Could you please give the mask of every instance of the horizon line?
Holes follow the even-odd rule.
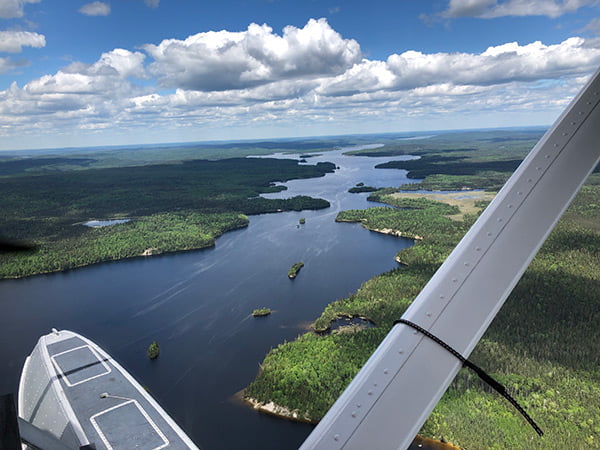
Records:
[[[51,147],[32,147],[12,149],[0,149],[0,155],[7,154],[25,152],[47,152],[81,150],[112,150],[142,148],[180,147],[188,145],[199,145],[203,146],[242,143],[306,140],[328,139],[367,136],[389,136],[405,134],[408,135],[426,135],[432,133],[444,133],[463,132],[516,130],[535,129],[548,129],[551,125],[527,125],[523,126],[486,127],[480,128],[459,128],[439,129],[412,131],[371,132],[363,133],[333,134],[280,137],[251,138],[247,139],[217,139],[193,141],[165,142],[138,144],[91,145],[87,146]]]

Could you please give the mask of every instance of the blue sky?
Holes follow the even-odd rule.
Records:
[[[600,2],[596,0],[444,0],[424,1],[222,0],[214,3],[189,0],[120,0],[87,2],[75,0],[0,0],[0,150],[258,138],[551,124],[590,75],[600,66]]]

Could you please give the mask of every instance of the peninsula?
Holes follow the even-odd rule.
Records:
[[[247,226],[249,221],[247,215],[326,208],[330,205],[326,200],[300,196],[283,199],[267,199],[259,195],[286,189],[275,184],[293,179],[320,177],[336,169],[332,163],[300,164],[295,160],[268,158],[236,158],[217,160],[191,160],[174,163],[91,169],[67,166],[60,170],[49,170],[30,173],[29,166],[39,169],[47,160],[43,158],[30,158],[19,166],[20,170],[0,177],[0,189],[2,193],[0,227],[3,239],[34,243],[39,252],[4,253],[0,259],[0,278],[18,278],[38,274],[67,270],[101,262],[199,249],[214,246],[216,238],[225,232]],[[110,226],[93,228],[83,225],[91,219],[115,218]],[[10,165],[12,160],[0,162],[0,175],[4,165]]]

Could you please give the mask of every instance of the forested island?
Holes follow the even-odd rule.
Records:
[[[304,263],[302,262],[298,262],[294,264],[293,264],[291,268],[289,269],[288,274],[288,278],[292,279],[296,278],[300,270],[304,267]]]
[[[353,193],[374,192],[378,190],[376,187],[371,186],[367,186],[363,183],[362,182],[357,184],[353,187],[348,190],[348,192]]]
[[[537,448],[541,449],[592,448],[600,443],[600,336],[596,330],[600,314],[600,207],[600,176],[594,173],[587,182],[544,245],[472,354],[471,359],[505,385],[509,391],[530,413],[546,432],[540,439],[514,408],[494,393],[472,373],[462,369],[421,430],[422,435],[447,441],[464,448]],[[469,228],[487,202],[483,200],[472,202],[470,210],[432,199],[404,197],[397,187],[374,192],[369,199],[387,205],[364,210],[342,211],[335,220],[361,223],[368,230],[391,230],[398,235],[423,237],[412,247],[401,251],[396,258],[407,265],[366,281],[356,293],[328,305],[313,325],[314,330],[326,330],[333,321],[341,317],[366,317],[376,326],[345,334],[309,332],[270,351],[261,365],[256,379],[245,391],[245,397],[256,405],[268,405],[272,411],[315,422],[323,416],[429,279]],[[422,182],[400,188],[404,190],[438,189],[449,190],[487,189],[490,193],[499,188],[535,141],[529,143],[524,136],[512,142],[502,141],[502,151],[482,133],[480,141],[471,141],[469,147],[452,147],[450,138],[439,142],[439,149],[425,148],[413,143],[360,152],[374,154],[378,151],[391,155],[409,152],[422,155],[420,160],[396,162],[392,165],[424,178]]]
[[[252,314],[254,318],[255,317],[264,317],[270,315],[272,311],[271,310],[270,308],[257,308],[259,309],[255,309]]]
[[[65,270],[96,263],[157,254],[198,249],[213,246],[216,238],[226,231],[248,226],[248,215],[283,211],[327,208],[330,204],[325,200],[302,196],[285,199],[265,199],[259,194],[280,191],[285,188],[276,184],[293,179],[319,177],[335,169],[331,163],[299,164],[296,160],[264,158],[235,158],[216,160],[193,160],[136,166],[92,169],[80,166],[74,170],[75,158],[28,158],[24,160],[0,160],[1,217],[0,230],[1,238],[32,243],[38,250],[27,253],[8,252],[0,254],[0,278],[14,278]],[[93,219],[118,219],[128,218],[128,222],[102,227],[92,228],[82,225]],[[87,157],[80,163],[87,167],[93,158]],[[56,166],[57,160],[69,166]]]

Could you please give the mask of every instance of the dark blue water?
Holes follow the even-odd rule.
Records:
[[[369,278],[396,267],[394,256],[401,249],[411,245],[410,241],[367,231],[358,225],[334,222],[337,212],[344,209],[369,207],[365,194],[349,194],[346,190],[360,182],[374,186],[397,186],[407,182],[404,171],[373,168],[382,158],[346,157],[337,150],[309,160],[310,165],[320,161],[332,161],[341,168],[322,178],[292,181],[287,191],[273,196],[309,195],[328,199],[333,206],[324,210],[252,216],[248,228],[228,233],[220,238],[213,249],[96,265],[68,272],[0,282],[0,357],[0,394],[17,391],[21,367],[40,335],[48,333],[52,327],[76,331],[92,339],[110,353],[148,389],[199,446],[209,449],[277,449],[296,448],[312,429],[311,425],[294,423],[257,413],[235,400],[233,396],[252,381],[265,354],[284,340],[292,340],[306,329],[328,303],[347,296]],[[155,362],[147,358],[146,349],[153,340],[158,341],[162,353]],[[298,260],[306,264],[294,281],[288,280],[287,271]],[[258,307],[269,307],[274,311],[269,317],[258,319],[251,317],[251,312]],[[301,217],[306,218],[306,225],[297,226]]]

